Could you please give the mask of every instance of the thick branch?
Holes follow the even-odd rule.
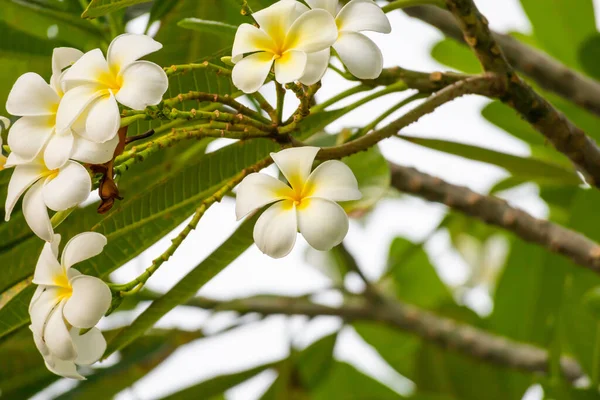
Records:
[[[519,209],[510,206],[505,200],[491,196],[481,195],[465,187],[453,185],[440,179],[421,172],[413,168],[403,167],[390,163],[392,175],[392,185],[400,191],[413,194],[431,201],[442,203],[452,208],[479,219],[486,223],[498,226],[512,232],[524,240],[538,244],[553,252],[561,254],[569,258],[574,262],[595,272],[600,274],[600,245],[581,234],[545,220],[538,219]]]
[[[472,0],[446,0],[448,8],[456,18],[464,34],[465,40],[476,54],[485,70],[502,75],[506,78],[506,92],[500,99],[520,113],[533,127],[541,133],[560,151],[570,158],[572,162],[582,170],[590,184],[600,188],[600,150],[594,141],[572,123],[560,112],[536,92],[516,74],[508,63],[490,31],[487,20],[481,15]]]
[[[516,69],[545,89],[553,92],[581,106],[591,112],[600,115],[600,83],[567,67],[563,64],[545,53],[527,45],[508,35],[491,32],[510,64]],[[450,13],[437,7],[420,6],[403,9],[407,14],[435,26],[448,36],[459,41],[464,41],[463,34]]]
[[[371,80],[362,80],[364,85],[373,86],[380,86],[378,85],[388,86],[399,81],[404,82],[408,88],[417,90],[426,93],[433,93],[461,80],[471,77],[472,76],[453,72],[437,72],[427,73],[409,70],[397,66],[395,67],[384,69],[378,78]]]
[[[269,297],[257,297],[224,302],[202,298],[192,299],[188,304],[207,309],[234,311],[241,313],[275,314],[317,316],[339,316],[347,322],[360,321],[370,321],[379,322],[414,334],[443,348],[459,352],[471,357],[498,365],[532,372],[549,373],[549,357],[546,351],[531,345],[516,342],[484,331],[480,329],[439,316],[408,304],[384,302],[375,304],[363,301],[352,301],[340,307],[331,307],[313,303],[305,299],[289,297]],[[561,360],[562,372],[566,378],[572,381],[584,376],[577,362],[564,356]]]

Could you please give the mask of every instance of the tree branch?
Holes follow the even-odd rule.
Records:
[[[505,78],[506,92],[500,99],[518,112],[537,130],[542,134],[560,151],[570,158],[573,163],[578,166],[586,176],[590,184],[600,188],[600,150],[593,139],[587,136],[584,132],[569,121],[566,117],[535,91],[516,74],[505,58],[489,29],[487,20],[480,13],[472,0],[446,0],[447,7],[457,19],[466,41],[475,53],[486,71],[497,73]]]
[[[501,227],[515,234],[526,241],[538,244],[551,251],[567,257],[577,264],[600,274],[600,245],[580,233],[568,229],[545,220],[538,219],[519,209],[512,207],[504,200],[496,197],[481,195],[465,187],[453,185],[440,179],[421,172],[413,168],[405,167],[390,163],[392,178],[392,186],[401,191],[421,197],[431,201],[444,204],[451,208],[481,220],[485,223]]]
[[[255,297],[230,301],[220,301],[203,298],[195,298],[189,301],[188,305],[219,311],[234,311],[244,314],[253,312],[265,315],[272,314],[318,316],[337,316],[343,318],[346,322],[363,321],[377,322],[412,333],[425,340],[430,341],[445,349],[456,351],[471,357],[498,365],[531,372],[549,373],[549,356],[547,351],[531,345],[520,343],[450,319],[439,316],[411,305],[397,302],[371,303],[356,299],[339,307],[331,307],[313,303],[303,298],[271,296]],[[572,382],[584,375],[578,363],[571,358],[563,357],[560,362],[563,375]]]
[[[600,115],[600,83],[580,73],[569,68],[560,62],[541,51],[522,43],[511,36],[492,32],[492,36],[497,42],[511,65],[517,70],[534,81],[544,89],[555,93],[569,100],[595,114]],[[464,42],[463,34],[450,13],[437,7],[420,6],[402,9],[409,16],[417,18],[438,28],[446,35],[458,41]]]

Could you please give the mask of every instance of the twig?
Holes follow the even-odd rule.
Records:
[[[560,254],[570,259],[574,262],[595,272],[600,274],[600,245],[583,235],[579,233],[545,220],[538,219],[519,209],[512,207],[504,200],[496,197],[481,195],[465,187],[450,184],[440,179],[421,172],[413,168],[405,167],[390,163],[392,175],[392,186],[401,191],[413,194],[431,201],[442,203],[449,207],[481,220],[486,223],[500,227],[512,232],[524,240],[540,245],[552,252]]]
[[[492,32],[492,35],[499,45],[508,60],[513,67],[534,81],[544,89],[551,91],[581,106],[591,112],[600,115],[600,83],[566,66],[559,61],[536,49],[521,42],[509,35]],[[463,34],[450,13],[435,7],[421,6],[404,9],[402,10],[409,15],[419,19],[436,27],[448,36],[458,41],[464,42]]]
[[[339,316],[349,323],[356,321],[369,321],[381,323],[412,333],[443,348],[459,352],[468,356],[498,365],[536,373],[549,373],[549,356],[546,350],[489,333],[481,329],[439,316],[411,305],[398,302],[373,303],[357,300],[348,302],[336,308],[313,303],[303,298],[272,296],[261,296],[229,301],[221,301],[204,298],[195,298],[189,301],[187,305],[218,311],[235,311],[243,314],[256,313],[267,315],[272,314],[318,316]],[[567,379],[574,381],[585,375],[576,361],[568,357],[562,357],[560,361],[562,372]]]

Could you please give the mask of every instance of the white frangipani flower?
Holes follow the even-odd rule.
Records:
[[[239,220],[252,211],[274,202],[259,218],[254,229],[254,240],[260,250],[273,258],[282,258],[293,249],[298,231],[302,234],[308,243],[317,250],[328,250],[341,243],[347,233],[349,226],[348,218],[344,210],[335,201],[359,200],[362,196],[358,188],[357,180],[348,166],[340,161],[332,160],[324,162],[311,172],[311,168],[319,148],[309,146],[282,150],[277,153],[271,153],[271,156],[291,186],[266,174],[254,173],[247,176],[240,184],[237,192],[236,215]]]
[[[120,114],[117,102],[135,110],[142,110],[151,105],[157,105],[161,100],[168,87],[168,79],[164,70],[155,63],[138,59],[159,50],[163,46],[149,36],[136,34],[123,34],[116,37],[109,46],[106,59],[100,49],[94,49],[83,55],[63,76],[63,85],[67,91],[58,109],[57,116],[57,128],[59,132],[73,126],[84,138],[97,143],[103,143],[115,138],[120,125]]]
[[[341,60],[350,72],[359,79],[374,79],[380,75],[383,67],[383,57],[381,51],[374,42],[359,32],[370,31],[385,33],[391,33],[391,26],[387,17],[380,7],[371,0],[352,0],[339,10],[338,0],[306,0],[307,4],[314,10],[319,9],[325,10],[334,17],[339,33],[333,46]],[[307,70],[300,81],[307,85],[314,84],[322,78],[328,66],[330,55],[330,49],[328,48],[320,52],[309,55]]]
[[[100,359],[106,348],[106,342],[101,332],[95,326],[110,307],[112,296],[109,287],[99,278],[81,274],[71,266],[100,254],[107,242],[105,237],[98,233],[86,232],[73,237],[64,247],[60,263],[58,259],[58,247],[61,235],[55,235],[53,242],[45,244],[35,269],[33,283],[39,285],[30,303],[29,310],[31,321],[30,327],[37,347],[43,357],[49,370],[61,376],[77,379],[86,379],[76,371],[76,365],[91,365]],[[83,335],[79,334],[80,329],[91,329]]]
[[[308,11],[307,7],[293,0],[280,0],[280,1],[252,15],[261,28],[248,24],[242,24],[237,30],[233,46],[232,61],[236,64],[232,73],[233,84],[246,93],[255,92],[261,87],[274,64],[275,77],[278,82],[284,84],[300,79],[304,74],[307,67],[308,54],[320,51],[330,47],[335,41],[338,34],[333,17],[324,10],[314,10]],[[253,54],[244,57],[248,52]]]
[[[61,168],[69,159],[95,164],[99,164],[109,161],[112,157],[115,148],[118,143],[118,138],[102,145],[91,142],[72,129],[71,124],[60,131],[56,129],[57,110],[64,94],[61,81],[64,74],[63,70],[71,65],[81,57],[83,53],[77,49],[69,48],[56,48],[53,53],[52,62],[53,74],[48,85],[40,75],[33,73],[27,73],[19,77],[13,86],[7,99],[6,108],[9,113],[21,117],[11,128],[8,138],[8,144],[12,152],[24,160],[31,161],[44,149],[43,153],[44,163],[51,169]]]
[[[26,222],[35,234],[44,240],[49,242],[53,240],[54,235],[52,225],[46,208],[56,211],[64,211],[79,204],[88,198],[92,188],[91,178],[87,170],[79,163],[69,160],[59,168],[55,169],[48,168],[40,154],[31,161],[24,160],[13,152],[8,157],[6,165],[16,166],[9,183],[5,207],[5,221],[9,220],[13,209],[20,197],[25,193],[22,205],[23,212]]]
[[[0,116],[0,135],[2,131],[8,129],[10,126],[10,121],[7,117]],[[4,169],[6,161],[6,157],[2,154],[2,149],[3,141],[1,135],[0,137],[0,172]]]

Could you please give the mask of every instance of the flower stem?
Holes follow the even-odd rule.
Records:
[[[326,101],[311,108],[311,113],[314,113],[322,111],[326,108],[335,103],[353,95],[364,91],[368,91],[372,89],[370,86],[362,85],[355,86],[331,98]]]
[[[117,293],[122,296],[133,290],[139,290],[159,267],[171,257],[187,237],[191,231],[195,229],[200,220],[208,208],[216,202],[218,202],[250,173],[259,171],[272,163],[271,157],[268,157],[241,171],[232,178],[224,185],[203,201],[197,209],[191,221],[172,241],[172,243],[166,251],[160,256],[152,261],[152,265],[136,278],[128,283],[122,284],[109,284],[112,291]]]
[[[283,118],[283,113],[285,97],[286,91],[282,84],[278,83],[280,82],[275,81],[276,92],[277,98],[277,108],[276,106],[277,114],[277,118],[275,122],[279,125],[282,122]]]
[[[428,96],[427,94],[423,93],[417,93],[412,95],[398,103],[383,113],[369,124],[360,130],[356,136],[358,137],[366,134],[373,129],[386,118],[388,117],[401,108],[410,103],[416,100],[424,98]]]

